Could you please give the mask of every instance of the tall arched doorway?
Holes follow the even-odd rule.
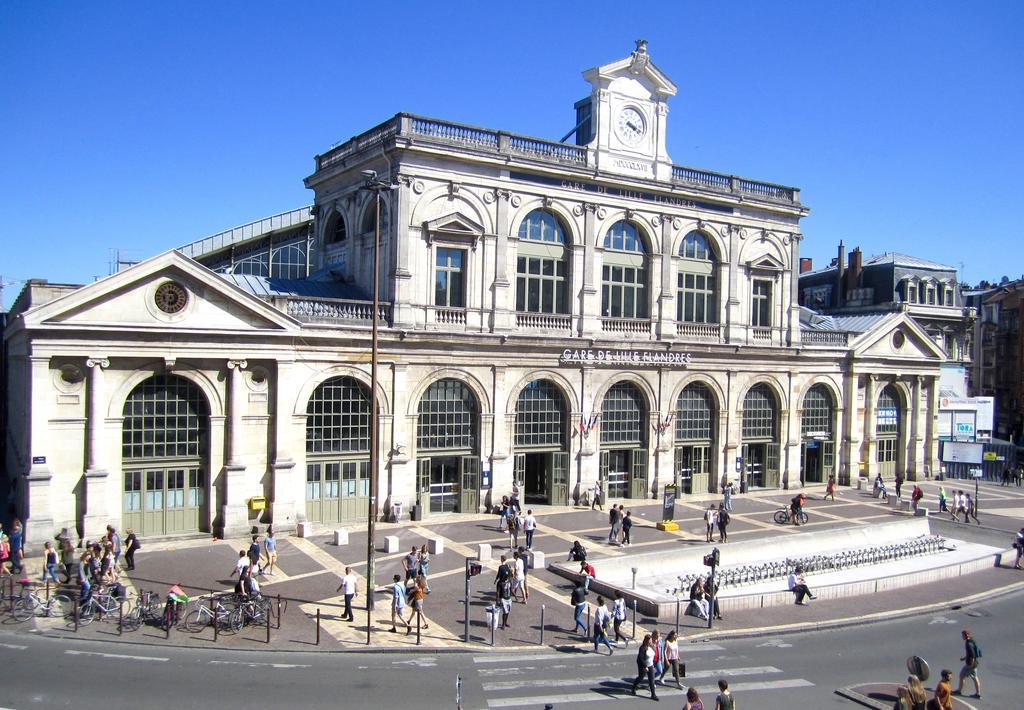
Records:
[[[526,503],[558,505],[568,504],[569,460],[567,441],[568,416],[565,399],[558,387],[550,380],[534,380],[527,384],[519,394],[516,405],[514,442],[515,450],[514,475],[522,490]]]
[[[705,384],[697,382],[689,385],[680,393],[676,404],[674,466],[680,492],[685,494],[709,492],[711,487],[710,474],[714,467],[712,458],[715,446],[715,423],[717,411],[714,395]]]
[[[835,454],[835,406],[833,396],[826,386],[819,384],[811,387],[804,397],[801,420],[802,448],[802,482],[807,483],[821,483],[834,472]]]
[[[901,432],[902,412],[899,391],[891,384],[883,388],[879,396],[876,409],[876,438],[877,442],[876,459],[878,470],[884,477],[893,477],[900,468],[901,459],[899,441]]]
[[[468,386],[456,379],[442,379],[431,384],[420,400],[418,407],[417,438],[418,471],[417,502],[420,512],[477,512],[479,507],[480,462],[479,451],[479,405],[475,396]]]
[[[142,535],[156,536],[199,531],[208,525],[207,504],[209,496],[207,464],[209,440],[209,411],[206,399],[195,384],[182,377],[173,375],[155,375],[137,385],[128,396],[123,407],[122,441],[123,498],[122,503],[123,527]]]
[[[742,424],[742,456],[746,472],[746,483],[748,488],[771,488],[778,487],[779,479],[779,405],[775,395],[768,385],[761,383],[750,388],[744,397]]]
[[[306,513],[308,521],[326,523],[347,522],[365,519],[368,508],[370,473],[370,442],[371,408],[369,391],[353,377],[339,376],[325,381],[315,389],[307,404],[306,435]]]
[[[609,389],[603,400],[600,423],[600,475],[603,481],[607,498],[622,498],[626,497],[642,499],[646,497],[648,460],[647,441],[647,407],[643,395],[634,384],[627,382],[618,382]]]

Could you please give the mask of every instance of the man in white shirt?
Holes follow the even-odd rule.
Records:
[[[532,545],[534,533],[537,527],[537,521],[531,510],[527,510],[527,514],[524,519],[524,527],[526,538],[526,548],[532,550]]]
[[[240,580],[243,576],[245,571],[249,566],[249,559],[245,550],[240,550],[238,559],[234,568],[229,576],[239,575]]]
[[[345,572],[337,591],[343,591],[345,605],[342,619],[350,622],[354,622],[354,617],[352,611],[352,600],[357,591],[357,578],[354,574],[351,567],[346,567]]]

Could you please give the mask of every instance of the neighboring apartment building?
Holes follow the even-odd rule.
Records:
[[[66,525],[94,537],[109,521],[153,537],[210,531],[235,535],[257,520],[287,531],[301,520],[334,526],[365,521],[373,460],[379,461],[380,502],[386,510],[399,502],[419,515],[487,510],[518,482],[528,503],[565,505],[601,479],[610,498],[650,498],[676,482],[684,495],[718,490],[725,479],[753,488],[776,488],[904,470],[912,480],[938,468],[935,422],[943,348],[903,309],[853,316],[816,315],[797,304],[800,219],[808,213],[797,189],[673,164],[666,151],[668,102],[677,89],[639,43],[632,55],[584,73],[591,94],[576,104],[577,144],[561,143],[401,113],[318,156],[307,182],[314,204],[175,249],[83,287],[30,282],[13,306],[5,338],[9,348],[11,432],[7,463],[37,541]],[[371,324],[379,324],[379,445],[370,447]],[[380,227],[379,309],[373,310],[374,255]],[[932,304],[926,287],[921,299],[931,310],[956,309],[958,295]],[[368,169],[388,183],[383,194],[366,190]]]
[[[1020,328],[1024,315],[1024,278],[985,290],[981,303],[980,322],[978,326],[979,361],[974,369],[976,375],[972,395],[993,396],[996,402],[996,436],[1024,446],[1024,329]]]

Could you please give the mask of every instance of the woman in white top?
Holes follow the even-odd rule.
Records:
[[[714,532],[718,518],[718,513],[715,504],[711,504],[703,516],[706,523],[706,542],[712,542]]]
[[[669,669],[671,668],[677,687],[682,688],[680,678],[678,641],[676,632],[674,630],[669,632],[664,642],[664,658],[665,664],[658,680],[660,684]]]

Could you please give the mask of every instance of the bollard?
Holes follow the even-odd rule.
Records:
[[[540,620],[540,645],[544,645],[545,625],[545,605],[543,604],[541,605]]]
[[[124,616],[123,611],[123,600],[120,599],[118,608],[119,610],[118,633],[119,636],[123,635],[123,620]]]
[[[588,603],[586,609],[587,613],[586,628],[587,626],[586,635],[589,637],[591,634],[591,608]]]
[[[218,633],[217,628],[218,615],[217,614],[217,603],[211,590],[209,601],[210,599],[209,608],[213,621],[214,631],[214,639],[216,642]]]
[[[218,640],[219,630],[219,606],[215,605],[212,610],[213,612],[213,618],[214,638],[215,644]]]
[[[676,603],[675,626],[675,631],[678,637],[680,626],[680,612],[681,600],[677,597]]]
[[[272,614],[268,608],[267,612],[266,623],[266,643],[269,645],[271,641],[271,626],[272,628],[271,619]]]
[[[320,644],[320,610],[321,609],[317,608],[316,613],[316,645],[319,646]]]
[[[491,644],[492,648],[495,644],[495,632],[497,624],[493,615],[489,623],[491,634]],[[496,615],[498,612],[496,606],[491,614]]]
[[[75,599],[74,604],[74,629],[77,634],[79,629],[80,613],[80,597]]]
[[[48,604],[50,600],[50,582],[49,578],[47,578],[46,583],[46,600]]]
[[[277,599],[277,624],[276,628],[280,630],[281,624],[281,596],[282,595],[278,594]]]
[[[417,611],[417,625],[416,644],[417,646],[421,645],[421,625],[422,613],[419,611]]]
[[[632,627],[632,631],[631,640],[636,640],[636,627],[637,603],[636,599],[633,599],[633,610]]]

